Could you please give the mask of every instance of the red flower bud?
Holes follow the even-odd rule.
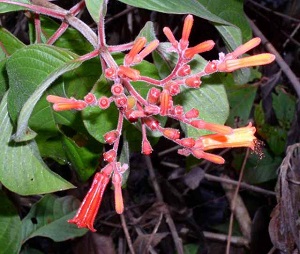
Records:
[[[159,123],[155,118],[151,117],[147,117],[143,118],[143,123],[147,125],[146,126],[151,130],[154,131],[158,129],[160,125]]]
[[[148,102],[152,104],[157,104],[158,101],[160,96],[161,92],[158,88],[153,87],[148,91],[147,100]]]
[[[139,71],[126,66],[124,66],[120,65],[118,71],[118,75],[122,76],[120,77],[128,78],[133,81],[136,81],[140,79],[140,73]]]
[[[113,86],[112,84],[111,91],[113,95],[117,96],[123,93],[124,89],[122,85],[117,83],[116,82]]]
[[[195,140],[192,138],[184,138],[180,140],[180,144],[185,147],[192,148],[195,144]]]
[[[199,77],[195,76],[188,78],[185,80],[185,85],[191,88],[199,88],[202,82],[201,81]]]
[[[150,143],[147,139],[143,139],[142,144],[142,153],[146,155],[150,155],[151,154],[153,150]]]
[[[211,61],[210,63],[209,61],[204,69],[204,71],[206,74],[210,74],[216,72],[218,70],[217,67],[217,63],[215,61]]]
[[[164,128],[162,131],[162,133],[165,137],[170,139],[173,140],[179,139],[180,135],[180,133],[177,129],[169,128]]]
[[[189,119],[196,118],[199,116],[199,111],[197,109],[193,108],[192,109],[185,113],[185,118]]]
[[[184,65],[178,70],[177,75],[181,77],[183,77],[189,75],[190,75],[191,72],[190,65],[184,64],[186,65]]]
[[[97,104],[97,100],[95,95],[91,93],[89,93],[84,97],[84,101],[89,105],[95,105]]]
[[[184,21],[184,24],[182,32],[182,37],[180,41],[180,43],[181,49],[185,49],[188,45],[189,38],[191,31],[192,25],[193,27],[193,16],[188,14]]]
[[[117,107],[120,108],[124,108],[122,109],[126,108],[127,104],[127,98],[125,94],[122,94],[120,95],[115,98],[114,97],[114,101]]]
[[[110,105],[110,99],[105,96],[103,96],[99,98],[98,101],[98,106],[102,109],[107,109]]]
[[[114,161],[116,159],[116,155],[117,155],[115,150],[112,149],[108,151],[104,153],[103,152],[103,156],[104,160],[110,163]]]
[[[105,69],[105,77],[112,80],[116,78],[116,73],[117,75],[116,69],[111,67],[112,68],[109,68]]]
[[[180,116],[183,115],[184,111],[183,112],[183,107],[179,105],[178,105],[174,107],[173,106],[173,111],[176,116]]]
[[[144,107],[144,112],[148,115],[155,115],[159,113],[160,112],[160,108],[158,106],[154,105],[149,105]]]
[[[164,89],[167,89],[172,97],[173,96],[174,96],[180,93],[180,86],[177,82],[173,81],[169,81],[166,85],[165,83]]]
[[[105,142],[111,145],[117,140],[119,136],[119,132],[117,130],[114,130],[110,131],[104,134],[104,138]]]

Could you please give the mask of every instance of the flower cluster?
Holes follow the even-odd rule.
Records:
[[[185,112],[183,106],[174,104],[173,97],[179,94],[183,86],[190,88],[199,88],[201,84],[201,77],[217,72],[231,72],[240,68],[262,65],[270,63],[275,59],[274,55],[266,53],[247,57],[240,57],[245,53],[260,44],[260,38],[255,38],[240,46],[229,54],[220,53],[218,60],[209,61],[202,71],[192,74],[189,63],[196,54],[211,50],[214,46],[214,42],[209,40],[189,48],[189,37],[193,23],[193,16],[189,15],[185,18],[181,39],[177,42],[170,28],[166,27],[162,30],[171,44],[170,50],[178,54],[178,61],[171,73],[165,79],[157,80],[142,75],[138,70],[134,69],[134,65],[138,64],[149,54],[157,48],[160,42],[156,39],[148,43],[144,37],[137,38],[124,58],[123,65],[119,65],[103,56],[105,49],[101,50],[100,56],[105,64],[105,77],[113,82],[110,98],[103,96],[98,98],[92,93],[87,94],[82,100],[64,98],[52,95],[47,96],[47,100],[53,104],[53,109],[57,111],[66,110],[82,110],[89,106],[98,106],[105,111],[113,102],[119,111],[119,118],[117,128],[104,134],[104,141],[113,147],[102,155],[107,164],[101,171],[96,174],[92,185],[75,217],[68,221],[80,227],[86,227],[95,232],[93,225],[96,214],[99,208],[103,193],[111,177],[115,193],[115,208],[117,213],[122,213],[124,209],[121,187],[122,183],[122,175],[129,165],[121,165],[117,160],[117,152],[122,131],[124,118],[132,123],[140,122],[141,126],[142,138],[141,150],[143,154],[148,155],[152,153],[152,148],[147,136],[147,130],[159,132],[163,136],[181,146],[177,153],[185,156],[192,155],[200,159],[205,159],[218,164],[224,164],[224,158],[206,151],[211,149],[229,147],[247,147],[254,149],[256,139],[254,135],[256,129],[250,124],[245,127],[234,129],[223,125],[207,122],[199,118],[199,111],[194,108]],[[156,115],[166,116],[177,120],[198,129],[208,130],[215,134],[205,135],[198,138],[182,137],[178,129],[162,127]],[[131,83],[133,81],[143,81],[152,85],[148,92],[147,99],[143,98],[134,88]]]

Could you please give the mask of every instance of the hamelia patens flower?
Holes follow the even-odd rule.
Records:
[[[107,79],[110,86],[111,95],[102,95],[99,99],[92,93],[88,93],[81,101],[74,98],[64,98],[52,95],[47,96],[47,100],[53,104],[53,109],[57,111],[68,110],[82,110],[88,107],[98,107],[102,110],[106,109],[112,104],[119,110],[119,118],[116,128],[105,133],[103,137],[106,144],[113,146],[103,153],[103,159],[107,164],[100,172],[96,173],[91,188],[84,199],[75,217],[68,221],[80,227],[86,227],[95,232],[93,225],[104,191],[110,179],[114,188],[115,210],[119,214],[124,211],[122,192],[123,173],[127,170],[128,165],[117,162],[120,140],[123,128],[123,119],[127,119],[131,123],[135,123],[141,129],[142,137],[141,152],[146,155],[150,155],[153,149],[147,137],[149,131],[156,132],[180,146],[178,153],[184,156],[191,155],[199,159],[204,159],[217,164],[226,163],[223,157],[207,151],[219,148],[248,147],[253,150],[256,146],[255,129],[250,123],[248,126],[234,129],[225,125],[204,121],[201,117],[201,109],[189,108],[177,103],[176,96],[184,91],[183,87],[196,89],[200,88],[202,77],[217,72],[231,72],[241,68],[269,64],[276,58],[273,54],[266,53],[250,56],[242,56],[260,44],[260,38],[255,38],[238,47],[231,53],[219,53],[219,59],[206,62],[202,70],[197,71],[193,70],[190,63],[197,54],[211,50],[215,44],[211,39],[193,46],[188,45],[193,23],[193,15],[187,15],[184,21],[181,39],[177,41],[170,28],[166,27],[162,30],[171,44],[168,50],[177,54],[178,60],[170,74],[161,80],[157,80],[152,77],[143,76],[143,68],[135,69],[135,65],[139,64],[149,54],[159,47],[159,41],[155,39],[148,43],[145,37],[140,37],[125,46],[128,51],[123,60],[123,65],[118,65],[110,54],[113,47],[118,52],[116,46],[101,49],[100,56],[104,71],[104,75]],[[183,135],[178,129],[163,125],[157,116],[169,117],[188,125],[192,128],[208,130],[211,134],[194,138]],[[142,85],[149,89],[146,97],[140,93]],[[139,82],[138,87],[132,84]]]

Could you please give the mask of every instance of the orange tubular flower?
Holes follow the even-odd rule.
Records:
[[[193,24],[193,16],[191,15],[189,15],[185,18],[184,23],[184,24],[182,32],[182,37],[180,41],[181,49],[185,49],[188,45],[189,41],[189,38]]]
[[[124,210],[124,206],[122,194],[122,178],[121,174],[115,171],[112,177],[112,181],[114,188],[115,206],[115,210],[118,214],[122,214]]]
[[[66,98],[53,95],[48,95],[47,98],[46,98],[48,102],[53,103],[53,108],[55,111],[74,110],[82,110],[87,107],[88,104],[85,101],[81,100],[77,100],[73,98]]]
[[[141,50],[145,45],[147,41],[145,37],[141,37],[137,39],[136,40],[132,48],[129,53],[125,56],[124,60],[124,64],[127,65],[131,65],[133,61],[136,56]]]
[[[275,60],[275,56],[273,54],[267,53],[263,53],[265,54],[261,54],[243,58],[239,59],[232,59],[226,60],[220,64],[218,66],[218,70],[224,72],[231,72],[238,69],[248,67],[263,65],[269,64]]]
[[[141,62],[144,58],[157,48],[159,44],[159,40],[156,39],[156,40],[151,41],[141,52],[134,57],[132,64],[137,64]]]
[[[126,66],[120,65],[118,71],[118,75],[129,78],[130,79],[133,81],[136,81],[140,79],[140,73],[139,71]]]
[[[254,150],[256,137],[255,138],[254,134],[256,130],[255,126],[254,128],[250,122],[249,125],[245,127],[235,129],[234,128],[232,133],[227,135],[215,134],[205,135],[199,138],[196,142],[196,146],[200,147],[204,150],[209,150],[217,148],[225,148],[244,147],[248,147]]]
[[[96,215],[99,209],[104,192],[109,181],[112,170],[112,167],[109,163],[102,171],[95,174],[93,182],[91,187],[84,199],[77,213],[73,219],[68,220],[69,224],[70,223],[76,224],[79,228],[85,228],[83,227],[89,228],[92,232],[96,231],[93,226]]]
[[[194,55],[198,54],[211,50],[214,46],[215,45],[214,41],[210,40],[206,41],[205,41],[193,47],[186,49],[185,54],[184,52],[184,57],[188,59],[192,59],[194,56]]]

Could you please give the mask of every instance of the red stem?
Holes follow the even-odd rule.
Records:
[[[36,41],[37,43],[41,43],[41,24],[39,14],[36,13],[34,16],[35,33],[36,37]]]

